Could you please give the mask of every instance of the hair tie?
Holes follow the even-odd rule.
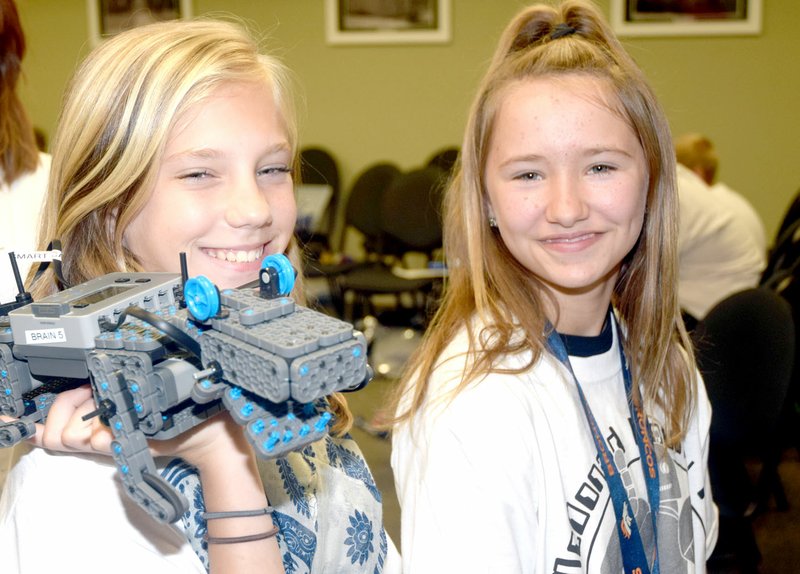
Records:
[[[577,32],[575,28],[565,23],[558,23],[555,27],[550,36],[551,40],[555,40],[563,37],[571,35]]]

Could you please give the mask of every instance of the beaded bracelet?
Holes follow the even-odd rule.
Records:
[[[252,510],[233,511],[221,512],[206,512],[202,514],[202,518],[207,520],[233,518],[248,517],[253,517],[272,514],[274,511],[273,507],[268,506],[264,508]]]
[[[265,532],[249,535],[230,537],[211,537],[206,534],[205,541],[210,544],[231,544],[248,542],[262,540],[275,536],[279,531],[279,527],[275,526],[271,529]]]

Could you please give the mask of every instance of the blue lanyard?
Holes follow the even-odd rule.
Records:
[[[652,522],[654,546],[652,553],[652,569],[647,557],[641,535],[620,475],[615,465],[606,442],[595,419],[579,382],[571,366],[567,350],[561,337],[551,326],[547,341],[549,349],[567,369],[575,382],[609,490],[616,517],[616,529],[620,543],[625,574],[659,574],[657,527],[657,514],[660,503],[659,476],[650,428],[640,400],[639,392],[634,392],[631,374],[623,351],[622,336],[618,325],[615,325],[617,333],[623,377],[634,429],[634,436],[638,446],[646,484]],[[615,321],[613,312],[610,319]]]

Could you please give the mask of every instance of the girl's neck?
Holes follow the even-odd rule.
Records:
[[[559,311],[550,315],[559,317],[555,324],[556,331],[562,334],[592,337],[600,334],[606,319],[611,300],[611,293],[603,289],[602,292],[592,292],[577,294],[568,294],[561,292],[554,292]]]

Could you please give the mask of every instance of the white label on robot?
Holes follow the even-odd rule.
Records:
[[[25,332],[27,344],[44,344],[63,343],[67,341],[65,330],[62,328],[57,328],[53,329],[44,329],[27,331]]]
[[[23,261],[51,262],[55,260],[61,260],[61,250],[51,250],[49,251],[19,252],[15,252],[16,259]]]

